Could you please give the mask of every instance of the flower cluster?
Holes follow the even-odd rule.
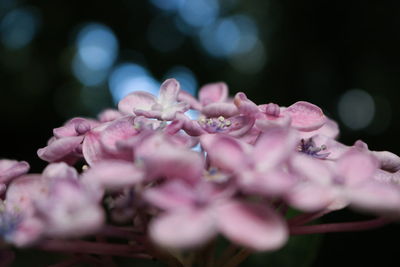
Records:
[[[145,92],[137,91],[128,95],[119,102],[117,110],[112,109],[102,112],[97,119],[73,118],[54,131],[46,146],[38,150],[38,157],[50,163],[41,174],[26,174],[29,168],[28,163],[6,160],[0,161],[0,192],[2,196],[0,211],[0,235],[4,242],[20,247],[29,246],[48,250],[139,257],[154,257],[164,260],[182,260],[167,249],[194,251],[207,245],[221,235],[234,244],[252,251],[276,250],[284,246],[290,234],[297,234],[364,229],[381,225],[400,216],[400,158],[392,153],[372,151],[361,140],[348,147],[335,140],[339,133],[337,124],[325,116],[320,108],[308,102],[300,101],[288,107],[282,107],[273,103],[257,105],[240,92],[230,99],[226,83],[214,83],[201,87],[198,100],[182,90],[174,78],[162,83],[158,97]],[[345,225],[333,224],[323,227],[305,224],[327,213],[348,207],[375,214],[379,219]],[[113,237],[128,240],[125,244],[76,240],[85,236]],[[290,207],[301,214],[289,219],[285,213]],[[187,112],[194,110],[200,114],[197,119],[190,118]]]

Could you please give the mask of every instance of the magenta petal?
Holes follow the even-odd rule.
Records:
[[[174,103],[177,102],[179,91],[180,93],[180,86],[179,82],[175,79],[167,79],[167,80],[163,82],[160,88],[159,95],[159,103],[163,106],[169,106]]]
[[[6,183],[10,181],[12,179],[26,173],[29,169],[30,167],[28,163],[24,161],[20,161],[3,159],[4,160],[0,160],[0,183]]]
[[[195,209],[191,210],[183,210],[171,213],[167,213],[156,218],[150,223],[150,235],[156,244],[164,247],[177,248],[181,249],[198,247],[206,242],[216,235],[217,231],[215,220],[207,210],[201,209]]]
[[[299,101],[288,107],[284,112],[289,113],[292,119],[292,126],[297,129],[303,131],[312,131],[317,129],[323,126],[326,121],[326,118],[320,108],[308,102],[303,101]]]
[[[125,114],[134,114],[134,110],[136,109],[145,110],[150,110],[153,105],[157,102],[155,96],[149,93],[141,91],[137,91],[130,94],[125,97],[118,103],[118,107],[119,111]]]
[[[38,156],[42,159],[49,162],[53,162],[61,160],[69,154],[75,151],[75,150],[81,143],[84,138],[83,136],[72,136],[70,137],[66,137],[59,139],[57,139],[50,143],[47,147],[39,149],[37,152]]]
[[[226,100],[228,96],[228,88],[226,84],[222,82],[217,82],[219,83],[213,83],[207,84],[200,88],[199,93],[199,99],[201,103],[201,104],[206,105],[217,102],[222,102]]]
[[[144,179],[144,175],[143,171],[130,162],[114,160],[106,160],[95,164],[90,167],[87,171],[83,173],[81,179],[83,183],[91,185],[94,184],[100,185],[99,186],[104,189],[122,189],[127,187],[132,186],[140,182]]]
[[[203,106],[202,112],[205,116],[210,117],[217,117],[222,116],[226,118],[232,117],[233,116],[239,114],[239,110],[237,108],[233,103],[217,102],[215,103],[211,103],[204,107]]]
[[[337,163],[337,167],[338,175],[344,180],[346,185],[353,186],[362,183],[371,179],[376,171],[377,167],[378,167],[377,162],[373,157],[365,153],[360,152],[354,149],[346,153],[339,159]]]
[[[235,243],[252,249],[261,251],[278,249],[284,245],[288,238],[288,231],[284,220],[271,209],[266,206],[256,204],[236,202],[232,201],[219,205],[216,209],[216,213],[219,229],[224,235]]]
[[[162,209],[169,210],[188,209],[195,204],[196,196],[193,189],[187,184],[182,181],[178,180],[174,180],[160,186],[156,188],[150,188],[144,192],[144,198],[153,205]]]

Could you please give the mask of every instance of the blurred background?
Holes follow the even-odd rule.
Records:
[[[259,104],[273,102],[285,107],[299,100],[309,101],[321,107],[327,115],[339,122],[341,129],[341,141],[349,145],[358,139],[366,141],[372,150],[390,150],[400,155],[400,126],[398,122],[400,87],[400,1],[380,1],[244,0],[221,0],[69,1],[0,0],[0,110],[1,136],[0,157],[30,161],[33,171],[40,171],[46,164],[36,157],[37,148],[44,146],[54,129],[73,116],[94,116],[103,109],[114,106],[124,95],[135,90],[145,90],[156,93],[161,82],[168,77],[177,77],[184,89],[194,94],[202,84],[224,80],[229,86],[232,94],[242,90]],[[397,241],[400,231],[398,226],[392,225],[381,229],[362,233],[328,234],[317,240],[313,238],[294,245],[292,253],[299,262],[287,261],[279,266],[345,266],[350,262],[365,266],[399,266],[397,246],[389,243]],[[363,218],[349,211],[329,216],[325,221],[344,221]],[[265,266],[262,254],[247,262],[248,266]]]

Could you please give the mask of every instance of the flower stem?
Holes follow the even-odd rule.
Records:
[[[77,241],[55,240],[46,240],[35,247],[42,250],[58,252],[73,253],[95,254],[102,255],[121,256],[125,257],[142,258],[147,258],[151,259],[152,257],[148,255],[143,253],[144,251],[142,247],[127,245],[100,243],[84,241]]]
[[[368,221],[354,222],[340,223],[324,224],[304,226],[289,226],[290,234],[294,235],[307,234],[314,234],[321,233],[336,232],[359,231],[361,231],[376,228],[390,223],[390,220],[383,218],[376,218],[378,219],[366,220]]]
[[[292,226],[300,225],[305,224],[323,216],[324,215],[330,212],[331,211],[326,210],[323,210],[319,211],[311,213],[305,213],[301,214],[289,219],[288,222],[289,225]]]

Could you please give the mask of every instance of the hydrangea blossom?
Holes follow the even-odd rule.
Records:
[[[352,145],[345,145],[336,140],[339,130],[337,123],[326,117],[318,106],[301,100],[285,108],[274,103],[256,104],[241,91],[230,98],[228,86],[222,82],[208,84],[200,88],[198,99],[181,90],[179,82],[174,79],[169,79],[161,85],[159,97],[138,90],[119,101],[118,108],[104,111],[96,119],[74,118],[54,130],[48,144],[38,150],[38,156],[50,164],[39,174],[26,174],[29,168],[28,163],[9,160],[0,160],[0,180],[2,199],[0,210],[0,235],[3,242],[18,247],[32,246],[37,249],[70,253],[158,259],[174,266],[183,266],[189,259],[181,252],[189,252],[194,255],[209,251],[221,235],[241,250],[228,249],[220,255],[214,252],[214,256],[221,257],[218,265],[236,266],[252,252],[277,250],[285,245],[290,235],[367,229],[380,226],[398,218],[400,214],[400,157],[388,151],[371,151],[365,143],[359,140]],[[347,207],[370,213],[378,218],[368,221],[322,225],[308,223],[328,213]],[[201,113],[199,119],[193,120],[186,113],[191,108]],[[300,214],[293,217],[286,212],[293,208]]]

